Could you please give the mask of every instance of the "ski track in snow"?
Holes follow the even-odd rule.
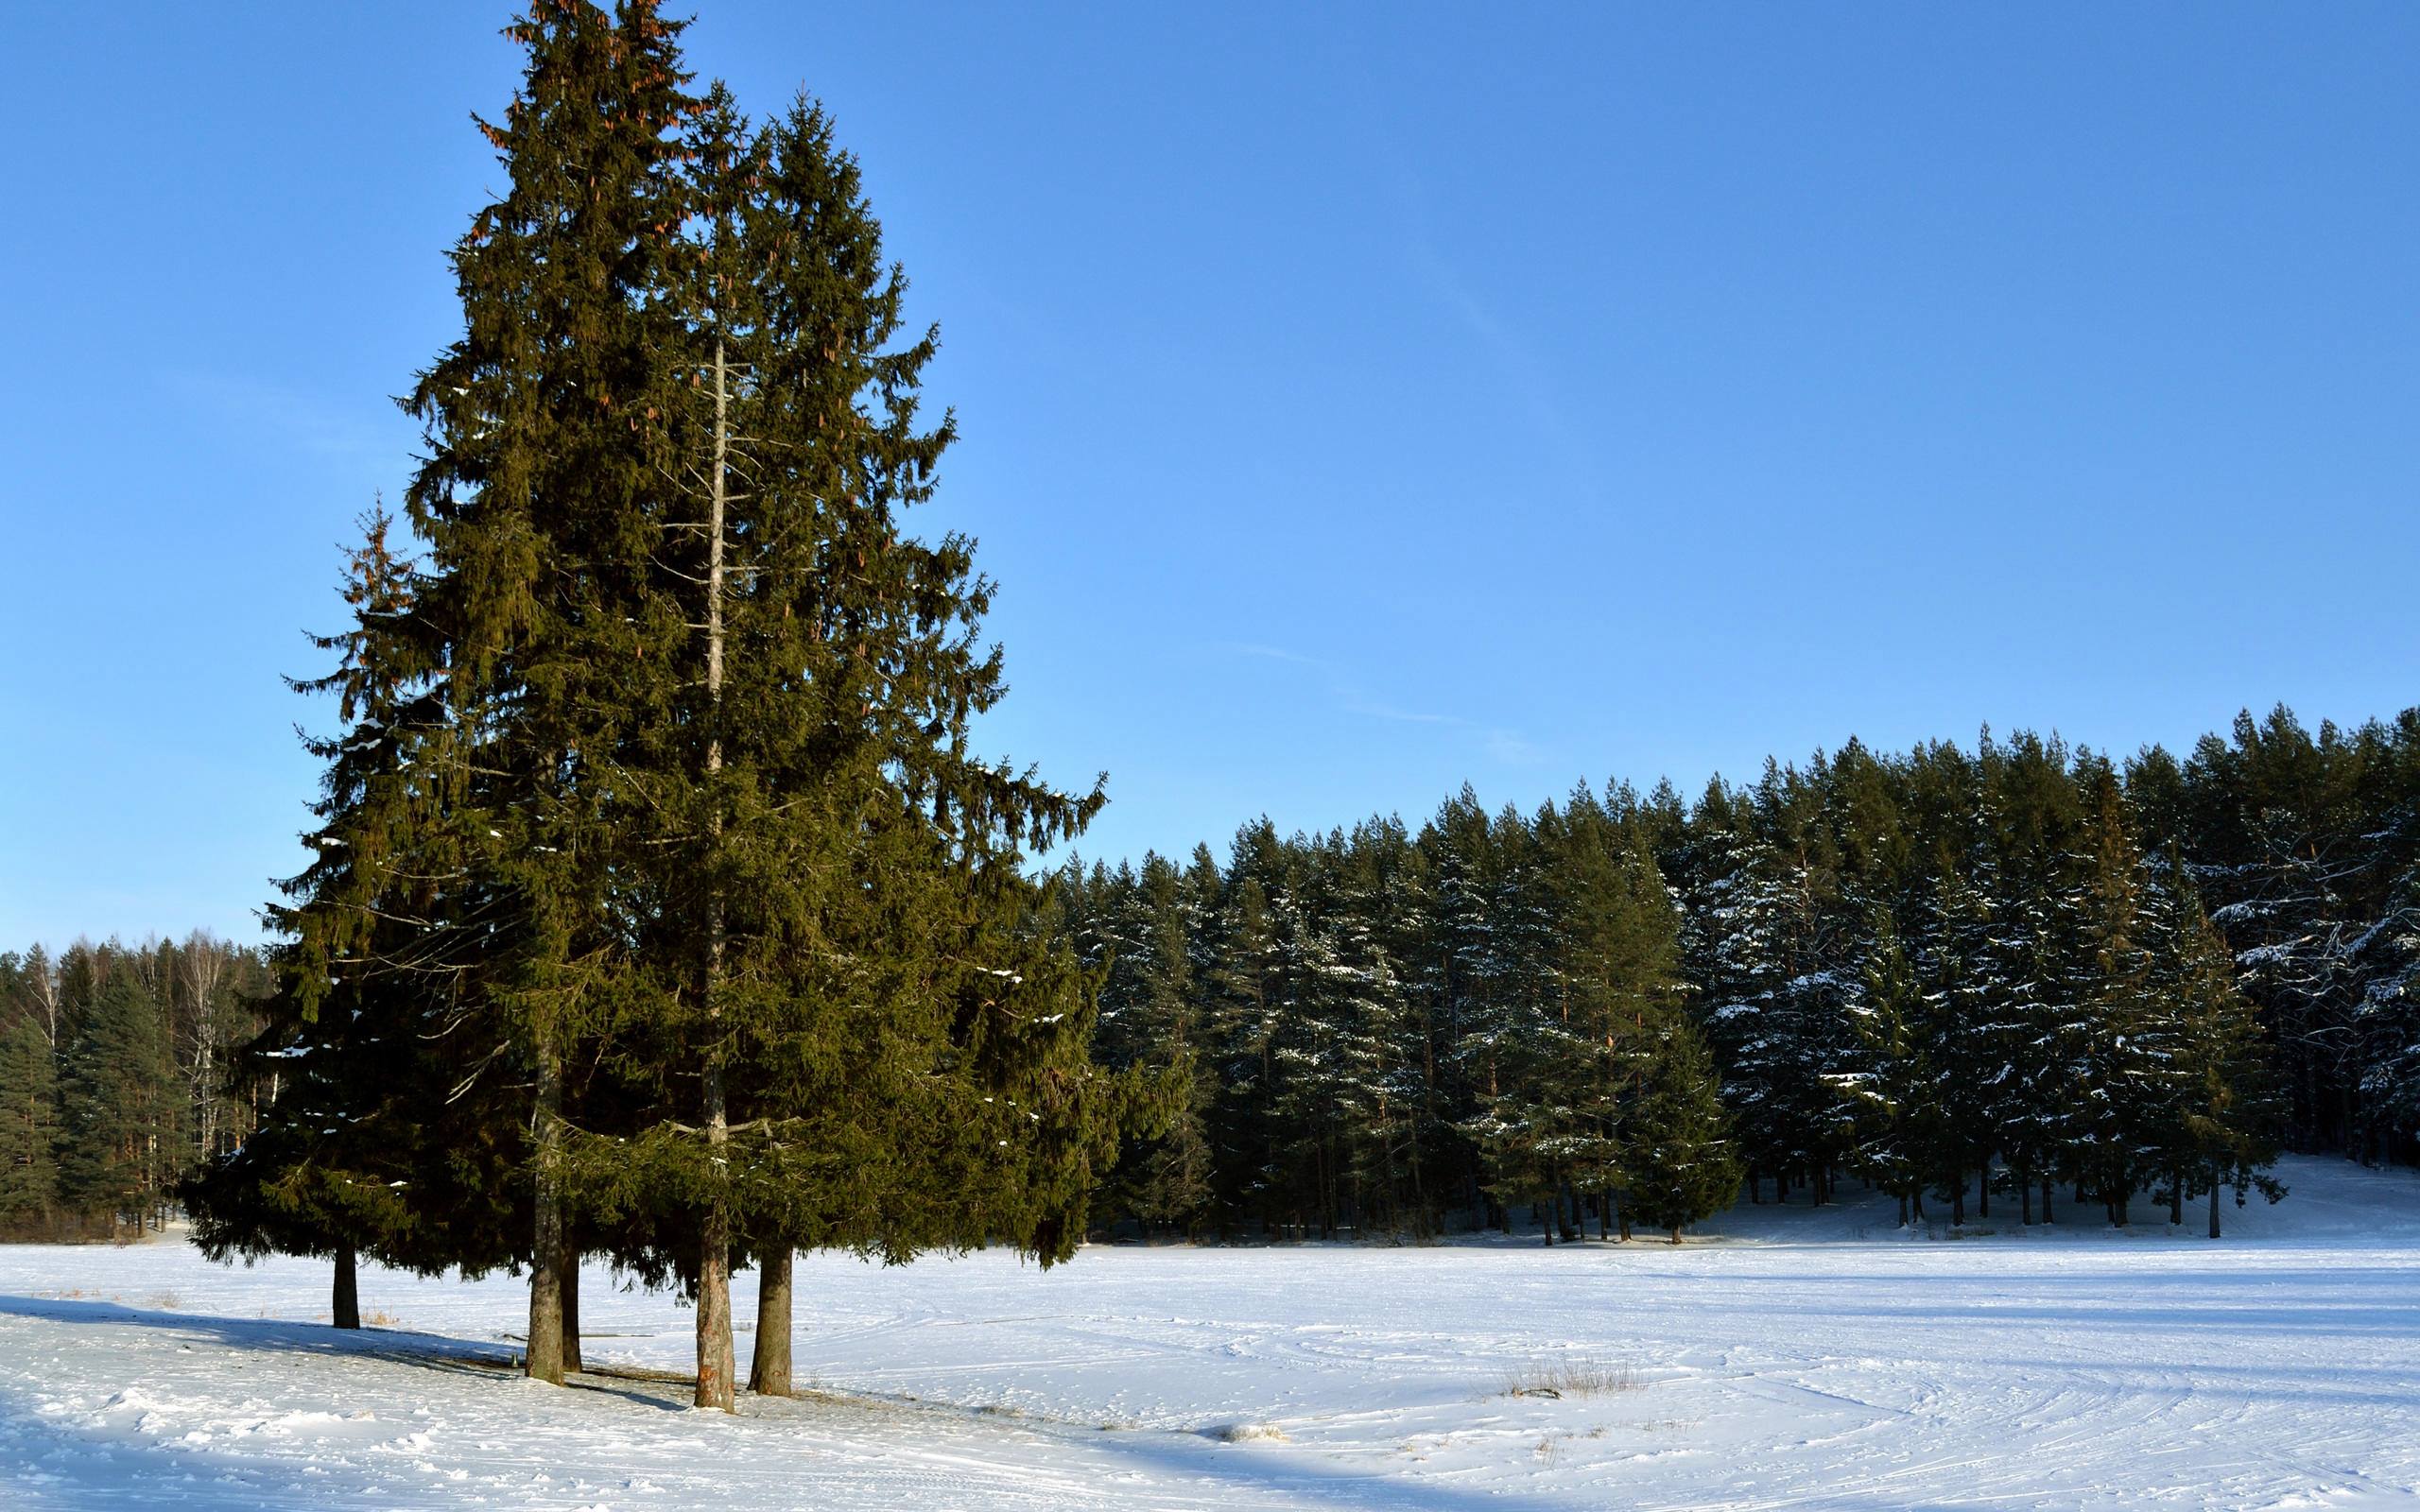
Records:
[[[363,1310],[393,1322],[350,1334],[324,1326],[329,1270],[314,1261],[216,1267],[177,1240],[125,1247],[0,1246],[0,1505],[12,1509],[377,1507],[983,1509],[1340,1507],[1402,1509],[2040,1507],[2331,1508],[2408,1505],[2420,1498],[2420,1175],[2294,1159],[2280,1168],[2294,1194],[2279,1208],[2225,1209],[2230,1237],[2214,1245],[2143,1206],[2124,1231],[2097,1221],[1938,1243],[1894,1230],[1887,1202],[1737,1210],[1690,1244],[1560,1246],[1493,1240],[1425,1247],[1090,1248],[1048,1275],[996,1252],[887,1269],[838,1256],[804,1257],[797,1267],[800,1400],[744,1400],[737,1418],[689,1410],[686,1386],[632,1373],[687,1365],[693,1315],[666,1296],[617,1291],[601,1266],[583,1280],[591,1374],[556,1392],[509,1371],[526,1293],[507,1276],[467,1283],[364,1269]],[[1632,1389],[1560,1399],[1504,1394],[1512,1371],[1555,1360],[1630,1370]],[[745,1327],[753,1280],[734,1286]]]

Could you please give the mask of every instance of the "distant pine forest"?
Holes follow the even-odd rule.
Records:
[[[1151,1069],[1174,1088],[1159,1129],[1095,1176],[1095,1233],[1206,1241],[1422,1237],[1489,1225],[1555,1240],[1679,1228],[1732,1200],[1826,1202],[1848,1181],[1895,1195],[1903,1221],[2125,1222],[2129,1200],[2150,1197],[2181,1223],[2188,1204],[2279,1194],[2267,1171],[2281,1148],[2410,1163],[2420,1147],[2420,709],[2352,730],[2307,728],[2283,708],[2175,754],[2153,747],[2124,762],[2027,733],[1882,754],[1857,744],[1698,794],[1582,786],[1533,812],[1488,808],[1467,788],[1417,826],[1389,816],[1314,835],[1247,823],[1224,854],[1062,866],[1028,927],[1064,941],[1092,973],[1096,1060]],[[275,1012],[276,954],[199,936],[0,954],[0,1238],[103,1240],[165,1223],[189,1179],[243,1143],[292,1089],[285,1069],[316,1029]]]

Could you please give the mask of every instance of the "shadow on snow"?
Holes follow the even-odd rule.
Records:
[[[16,1474],[11,1505],[90,1512],[97,1508],[174,1506],[214,1512],[259,1508],[320,1508],[338,1498],[392,1495],[395,1486],[363,1473],[282,1464],[208,1448],[157,1446],[130,1441],[116,1433],[51,1419],[0,1395],[0,1486]],[[1016,1423],[1020,1433],[1044,1432],[1083,1451],[1139,1463],[1150,1469],[1314,1505],[1403,1509],[1407,1512],[1538,1512],[1555,1504],[1512,1494],[1434,1486],[1321,1463],[1312,1453],[1271,1444],[1224,1444],[1197,1432],[1123,1429],[1113,1434],[1027,1418]],[[517,1359],[513,1350],[491,1343],[399,1329],[339,1330],[325,1324],[168,1312],[107,1302],[0,1295],[0,1314],[80,1326],[137,1327],[182,1333],[236,1349],[348,1359],[503,1382]],[[675,1414],[692,1410],[664,1394],[585,1376],[571,1385]],[[896,1406],[889,1399],[833,1396],[841,1406]],[[926,1403],[925,1407],[977,1424],[980,1412]],[[41,1468],[64,1459],[61,1471]]]

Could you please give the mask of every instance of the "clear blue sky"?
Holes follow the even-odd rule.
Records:
[[[830,103],[945,351],[931,378],[965,431],[928,521],[980,535],[1015,686],[990,743],[1077,783],[1108,768],[1114,799],[1086,852],[1181,851],[1264,811],[1288,830],[1398,809],[1415,819],[1467,779],[1491,801],[1537,802],[1581,779],[1753,775],[1764,755],[2031,726],[2116,750],[2187,740],[2250,703],[2352,721],[2414,702],[2420,533],[2420,7],[816,6],[702,0],[689,56],[761,113],[804,84]],[[337,624],[336,553],[354,513],[405,478],[413,434],[388,402],[455,329],[443,250],[499,176],[466,118],[505,99],[517,69],[499,4],[188,6],[163,2],[12,14],[0,421],[0,944],[210,927],[249,940],[271,876],[292,870],[312,773],[290,725],[326,718],[278,681],[319,667],[301,631]]]

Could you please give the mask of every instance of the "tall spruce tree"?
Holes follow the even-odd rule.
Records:
[[[1861,1000],[1852,1019],[1864,1049],[1856,1070],[1844,1079],[1857,1106],[1852,1119],[1858,1133],[1853,1168],[1897,1200],[1899,1224],[1904,1228],[1922,1213],[1922,1194],[1928,1177],[1940,1167],[1940,1090],[1931,1051],[1933,1023],[1917,972],[1887,911],[1877,912]]]
[[[2105,761],[2087,759],[2079,771],[2085,808],[2083,871],[2073,897],[2078,948],[2070,960],[2073,997],[2084,1007],[2069,1037],[2071,1074],[2079,1093],[2068,1129],[2069,1171],[2102,1202],[2114,1226],[2126,1224],[2130,1198],[2145,1179],[2164,1073],[2158,1038],[2165,942],[2145,904],[2146,880],[2115,775]]]
[[[1348,836],[1331,836],[1324,860],[1335,869],[1333,929],[1350,1007],[1340,1044],[1339,1105],[1347,1219],[1357,1236],[1425,1235],[1430,1228],[1425,1184],[1431,1052],[1421,995],[1412,977],[1426,889],[1401,822],[1374,820],[1357,825]]]
[[[2251,1003],[2238,987],[2222,941],[2209,922],[2184,865],[2181,849],[2171,842],[2147,879],[2158,951],[2157,993],[2149,1036],[2161,1096],[2146,1109],[2152,1120],[2149,1146],[2168,1185],[2172,1222],[2182,1224],[2184,1202],[2199,1190],[2208,1198],[2208,1238],[2221,1238],[2220,1190],[2232,1183],[2240,1204],[2253,1189],[2273,1203],[2284,1195],[2284,1187],[2266,1173],[2276,1158],[2276,1130],[2282,1119],[2265,1048]]]
[[[1557,902],[1561,997],[1556,1020],[1561,1052],[1547,1074],[1554,1104],[1564,1111],[1566,1180],[1598,1202],[1600,1233],[1611,1233],[1620,1192],[1634,1167],[1637,1142],[1659,1137],[1640,1120],[1640,1091],[1662,1027],[1677,1019],[1682,1004],[1677,916],[1644,839],[1614,818],[1583,784],[1563,808],[1552,874]]]
[[[1145,1225],[1189,1233],[1204,1215],[1212,1195],[1213,1157],[1208,1124],[1217,1089],[1210,1068],[1195,942],[1206,928],[1202,898],[1170,861],[1149,852],[1137,873],[1122,867],[1115,875],[1096,868],[1087,899],[1090,927],[1078,935],[1096,952],[1109,952],[1095,1053],[1110,1068],[1158,1063],[1172,1067],[1183,1088],[1160,1138],[1130,1143],[1103,1197]],[[1077,885],[1071,878],[1062,884],[1063,892]]]
[[[405,404],[424,426],[425,453],[405,500],[425,551],[407,624],[425,690],[407,720],[421,786],[391,841],[418,875],[445,878],[444,908],[409,944],[419,971],[442,987],[464,1019],[452,1040],[473,1096],[508,1095],[528,1135],[530,1309],[528,1374],[560,1383],[568,1253],[562,1147],[576,1107],[565,1073],[583,1045],[596,1046],[614,1007],[652,985],[633,953],[631,844],[644,837],[647,796],[622,778],[634,730],[657,710],[665,649],[689,634],[660,593],[656,422],[666,331],[657,297],[679,218],[673,133],[695,110],[677,59],[678,30],[652,0],[620,0],[610,15],[585,0],[540,0],[507,31],[529,55],[521,89],[499,121],[479,124],[507,174],[504,197],[480,210],[452,255],[465,331],[421,377]]]
[[[423,553],[390,608],[363,616],[337,679],[350,728],[331,744],[320,861],[294,888],[284,1035],[311,1061],[290,1125],[338,1103],[354,1125],[382,1106],[358,1056],[410,1023],[474,1131],[527,1131],[512,1180],[473,1160],[451,1194],[407,1179],[399,1208],[373,1216],[318,1199],[233,1216],[288,1244],[358,1233],[390,1253],[490,1260],[464,1236],[425,1238],[483,1197],[527,1215],[508,1256],[531,1266],[530,1375],[556,1382],[575,1360],[576,1258],[592,1242],[648,1279],[678,1277],[699,1296],[699,1402],[729,1408],[735,1387],[727,1285],[735,1246],[759,1254],[765,1318],[787,1317],[790,1250],[837,1244],[890,1256],[1000,1239],[1055,1263],[1072,1250],[1092,1181],[1163,1089],[1095,1074],[1086,1057],[1093,984],[1033,921],[1047,912],[1022,858],[1076,833],[1101,802],[969,753],[970,724],[1002,696],[1000,653],[978,639],[991,593],[959,537],[927,544],[902,532],[899,512],[927,497],[952,424],[920,421],[916,387],[935,338],[900,339],[905,280],[886,264],[851,161],[810,102],[753,133],[720,90],[701,104],[683,93],[677,31],[648,1],[543,0],[509,32],[530,55],[522,91],[488,134],[510,177],[454,253],[466,329],[409,396],[428,443],[406,504]],[[308,1169],[358,1188],[364,1148],[260,1146],[285,1175]],[[787,1328],[759,1330],[757,1389],[787,1390]]]
[[[1055,1263],[1073,1250],[1094,1179],[1161,1090],[1140,1075],[1104,1076],[1088,1062],[1093,985],[1060,943],[1028,927],[1042,900],[1021,870],[1026,854],[1074,835],[1102,802],[972,754],[971,724],[1005,693],[1001,653],[979,639],[992,593],[964,538],[916,539],[901,517],[931,495],[953,421],[924,422],[917,389],[938,336],[905,331],[905,276],[888,262],[857,173],[821,108],[805,98],[755,133],[718,87],[693,121],[682,154],[683,236],[659,266],[654,370],[640,424],[657,492],[633,514],[632,654],[620,674],[608,835],[636,955],[601,1029],[624,1075],[665,1067],[637,1130],[567,1129],[573,1189],[607,1216],[648,1212],[662,1233],[694,1233],[678,1263],[698,1294],[699,1405],[730,1408],[735,1387],[727,1287],[732,1250],[743,1240],[760,1258],[760,1317],[787,1317],[791,1250],[838,1245],[892,1257],[998,1240]],[[787,1329],[759,1327],[754,1389],[788,1390]]]
[[[1553,1069],[1575,1058],[1561,1019],[1564,995],[1555,931],[1557,906],[1540,830],[1509,805],[1487,825],[1475,883],[1482,935],[1470,961],[1471,978],[1461,1053],[1472,1068],[1474,1109],[1461,1126],[1479,1154],[1487,1191],[1511,1227],[1512,1210],[1526,1203],[1536,1211],[1545,1244],[1577,1232],[1563,1217],[1562,1193],[1573,1136],[1551,1077]],[[1550,809],[1540,815],[1542,827],[1554,826]]]

